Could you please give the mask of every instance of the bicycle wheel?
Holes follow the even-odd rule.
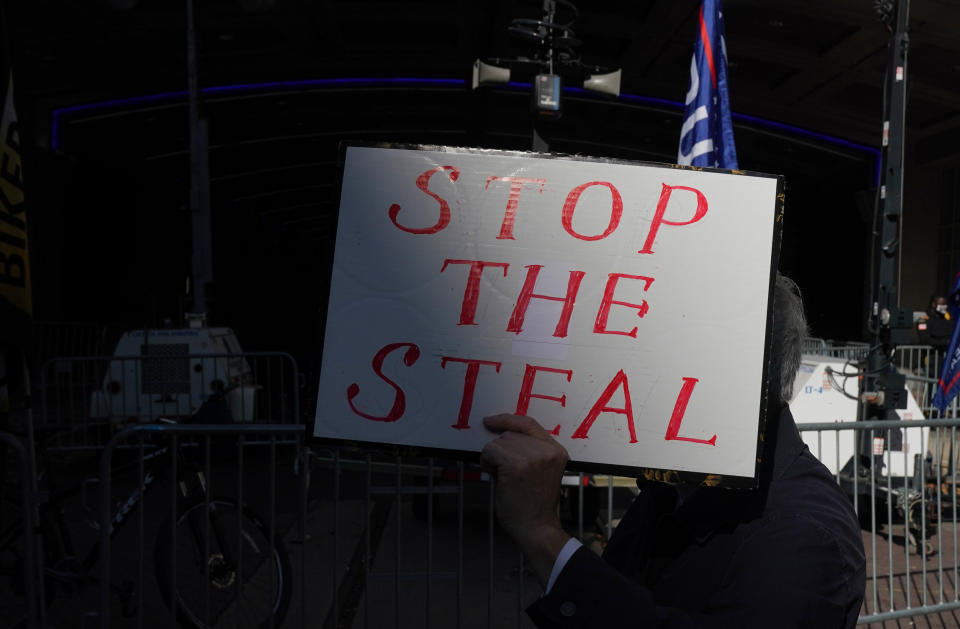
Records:
[[[248,507],[238,508],[236,502],[227,499],[215,498],[210,500],[209,518],[204,500],[192,502],[180,509],[176,521],[176,537],[174,549],[169,516],[161,526],[155,545],[156,578],[165,604],[170,605],[172,589],[176,589],[177,618],[181,624],[202,629],[222,627],[268,628],[279,627],[288,609],[291,587],[291,570],[288,556],[279,534],[275,534],[271,545],[268,528]]]

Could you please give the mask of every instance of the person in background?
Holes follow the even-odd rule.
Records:
[[[938,358],[942,358],[948,347],[951,339],[954,323],[950,317],[947,298],[943,296],[932,296],[926,315],[918,321],[916,327],[920,344],[929,345],[938,351]]]
[[[952,338],[954,323],[950,313],[948,298],[935,294],[931,299],[926,313],[916,323],[918,342],[922,345],[928,345],[934,349],[935,353],[923,356],[923,361],[914,368],[914,374],[923,378],[939,378],[941,368]],[[930,452],[938,459],[941,475],[949,476],[956,449],[950,439],[938,437],[938,431],[930,431],[928,448]],[[924,384],[922,380],[913,380],[908,384],[915,398],[926,405],[932,403],[926,395],[934,395]],[[950,485],[944,481],[941,485],[941,492],[945,500],[950,500]]]
[[[788,407],[806,328],[799,291],[791,280],[778,275],[775,287],[773,337],[766,428],[757,490],[738,490],[638,480],[639,493],[612,536],[601,559],[562,529],[557,511],[560,482],[568,452],[531,417],[504,414],[485,418],[485,426],[498,435],[484,447],[482,457],[495,473],[495,508],[501,525],[528,558],[546,593],[526,610],[538,627],[779,628],[854,628],[865,593],[865,559],[860,527],[850,502],[831,475],[803,444]]]

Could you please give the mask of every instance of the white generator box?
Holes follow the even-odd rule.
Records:
[[[842,423],[855,422],[857,417],[858,380],[855,367],[838,358],[804,355],[794,385],[793,396],[790,402],[790,409],[797,424],[828,422]],[[898,426],[887,430],[875,430],[873,436],[873,452],[883,455],[882,475],[894,477],[913,477],[917,455],[924,458],[929,429],[921,427],[903,429]],[[857,430],[845,430],[801,431],[801,437],[816,457],[835,475],[854,455]],[[908,388],[908,408],[895,411],[901,420],[922,420],[924,416],[912,393]]]
[[[158,417],[179,418],[191,416],[209,399],[220,396],[229,410],[229,418],[223,411],[217,421],[249,422],[254,420],[259,386],[253,384],[253,373],[231,328],[187,328],[179,329],[137,330],[124,333],[118,342],[113,355],[108,361],[100,390],[93,391],[91,397],[91,416],[117,423],[155,421]]]

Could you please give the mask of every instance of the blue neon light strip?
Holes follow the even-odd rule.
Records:
[[[466,85],[466,81],[461,79],[434,78],[375,77],[369,78],[357,77],[352,78],[312,79],[239,84],[207,87],[200,90],[202,95],[251,92],[341,86],[374,86],[391,85],[428,86],[432,85],[456,87]],[[83,112],[181,100],[188,97],[188,90],[182,90],[69,106],[56,109],[52,112],[51,135],[53,149],[60,149],[62,140],[61,133],[62,122],[68,117]],[[880,182],[881,153],[879,149],[840,138],[779,122],[745,114],[733,113],[733,118],[739,121],[850,148],[870,154],[875,160],[875,186]],[[634,102],[681,110],[685,107],[681,102],[667,99],[631,94],[620,94],[618,100]],[[565,87],[564,92],[580,96],[601,97],[583,89],[575,87]],[[518,90],[530,90],[531,83],[510,82],[507,87]]]
[[[203,94],[211,94],[235,92],[267,91],[273,89],[288,89],[322,87],[328,87],[332,85],[409,85],[413,84],[420,85],[465,86],[466,81],[461,79],[429,78],[337,78],[335,79],[315,79],[269,82],[208,87],[200,89]]]
[[[882,154],[879,149],[833,136],[784,123],[750,115],[733,112],[732,116],[734,120],[750,123],[759,126],[786,132],[793,135],[804,136],[824,142],[838,145],[870,154],[874,159],[874,186],[879,185],[881,180]],[[685,106],[682,102],[667,99],[629,94],[620,94],[618,99],[666,107],[683,110]],[[599,98],[600,96],[581,88],[571,87],[564,90],[575,94]]]
[[[280,89],[284,90],[351,85],[355,86],[402,85],[423,85],[464,86],[467,82],[461,79],[407,78],[389,78],[346,78],[295,80],[205,87],[200,90],[202,95],[233,93],[245,93]],[[182,90],[68,106],[56,109],[52,112],[51,135],[53,149],[60,149],[62,141],[61,128],[64,119],[77,113],[181,100],[189,97],[188,90]]]

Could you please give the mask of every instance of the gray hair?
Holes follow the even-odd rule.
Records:
[[[779,373],[770,373],[771,377],[779,377],[779,393],[781,403],[787,403],[791,399],[795,377],[800,366],[803,341],[808,336],[808,329],[799,288],[795,282],[778,272],[775,284],[773,310],[773,341],[771,369],[779,369]]]

